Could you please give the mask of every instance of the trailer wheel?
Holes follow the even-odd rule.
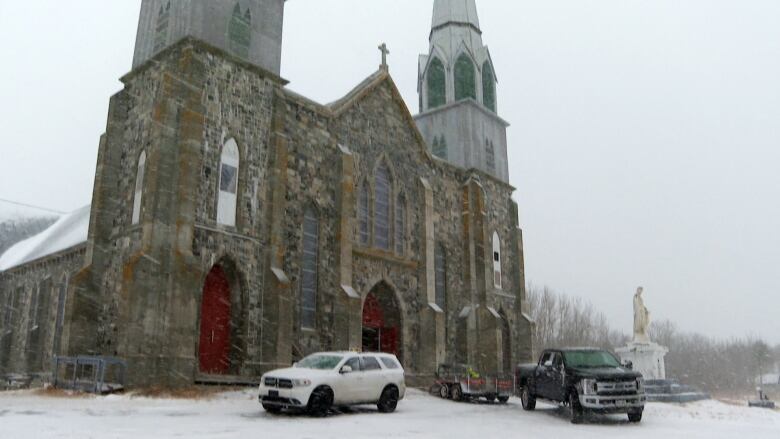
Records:
[[[494,403],[496,399],[496,397],[492,395],[485,397],[488,402],[490,403]]]
[[[504,404],[506,404],[508,402],[509,398],[508,396],[499,396],[498,399],[499,403]]]
[[[440,386],[439,392],[439,396],[443,399],[449,399],[450,395],[450,392],[448,387],[445,383]]]
[[[452,399],[456,401],[462,401],[464,400],[464,396],[461,388],[460,385],[456,385],[452,388],[451,395],[452,395]]]

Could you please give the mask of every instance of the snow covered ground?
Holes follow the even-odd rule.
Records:
[[[366,407],[320,419],[298,416],[273,416],[264,412],[256,401],[254,391],[224,393],[207,400],[152,399],[121,396],[71,398],[39,396],[30,392],[0,393],[0,438],[16,439],[73,438],[129,439],[156,438],[218,439],[231,438],[351,439],[393,438],[464,438],[620,438],[653,439],[780,438],[780,412],[733,406],[713,401],[695,403],[684,406],[652,404],[646,409],[644,423],[637,425],[627,424],[623,416],[598,417],[589,424],[574,426],[567,421],[565,410],[541,404],[536,412],[523,412],[517,400],[511,400],[509,405],[463,404],[440,400],[419,391],[410,391],[396,413],[387,415],[377,413],[375,407]]]

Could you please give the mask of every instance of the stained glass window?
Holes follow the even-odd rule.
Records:
[[[238,146],[234,139],[229,139],[222,148],[219,181],[219,188],[217,212],[217,222],[223,225],[232,226],[236,225],[237,194],[240,165],[240,159]]]
[[[359,240],[361,244],[368,245],[370,237],[369,210],[369,188],[367,183],[364,183],[360,189],[358,197],[358,216]]]
[[[446,302],[446,255],[444,247],[441,245],[437,245],[435,249],[435,293],[435,300],[437,305],[443,310],[445,310]]]
[[[492,66],[488,60],[483,65],[482,71],[483,93],[483,102],[484,106],[496,113],[496,82]]]
[[[428,72],[427,81],[428,109],[432,109],[444,105],[446,102],[446,78],[444,66],[442,62],[438,58],[434,58],[430,64]]]
[[[395,241],[396,253],[403,254],[405,249],[406,221],[406,202],[404,196],[399,194],[396,205],[395,224]]]
[[[146,154],[144,150],[140,155],[137,166],[137,170],[136,181],[134,191],[134,195],[132,217],[132,224],[134,225],[140,223],[140,218],[142,203],[145,169]]]
[[[307,208],[304,215],[303,230],[303,245],[301,269],[301,327],[312,329],[316,327],[316,313],[318,274],[319,223],[318,215],[315,210],[311,208]]]
[[[442,135],[440,138],[434,137],[433,147],[431,152],[436,156],[443,159],[447,159],[448,155],[446,138]]]
[[[161,5],[156,22],[154,46],[154,53],[158,52],[167,46],[168,39],[168,31],[170,19],[170,11],[171,5],[169,0],[166,5]]]
[[[461,54],[455,65],[455,100],[461,100],[471,98],[476,100],[476,79],[475,66],[469,57],[465,54]]]
[[[390,224],[391,202],[391,182],[389,169],[383,163],[377,171],[375,186],[375,206],[374,217],[375,239],[375,244],[379,249],[390,250]]]
[[[240,3],[236,3],[230,23],[228,33],[230,45],[230,50],[236,55],[243,58],[248,58],[251,41],[251,13],[249,9],[242,13]]]

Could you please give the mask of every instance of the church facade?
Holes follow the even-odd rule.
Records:
[[[507,171],[506,123],[497,116],[495,72],[487,49],[482,44],[475,1],[435,0],[430,53],[420,58],[421,114],[411,116],[385,65],[341,99],[325,106],[289,91],[279,73],[284,0],[143,0],[133,71],[123,78],[124,89],[111,98],[106,132],[101,138],[91,207],[80,212],[88,230],[83,242],[27,260],[0,273],[0,373],[46,374],[55,355],[115,356],[127,361],[129,385],[187,385],[195,382],[250,381],[269,369],[286,366],[310,353],[323,350],[383,351],[398,354],[412,383],[427,380],[441,363],[468,363],[486,372],[510,372],[516,363],[530,359],[532,323],[526,312],[522,233]]]

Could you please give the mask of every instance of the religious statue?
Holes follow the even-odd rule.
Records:
[[[641,343],[651,343],[648,335],[648,331],[650,323],[650,314],[644,303],[642,296],[643,288],[639,287],[634,297],[634,342]]]

